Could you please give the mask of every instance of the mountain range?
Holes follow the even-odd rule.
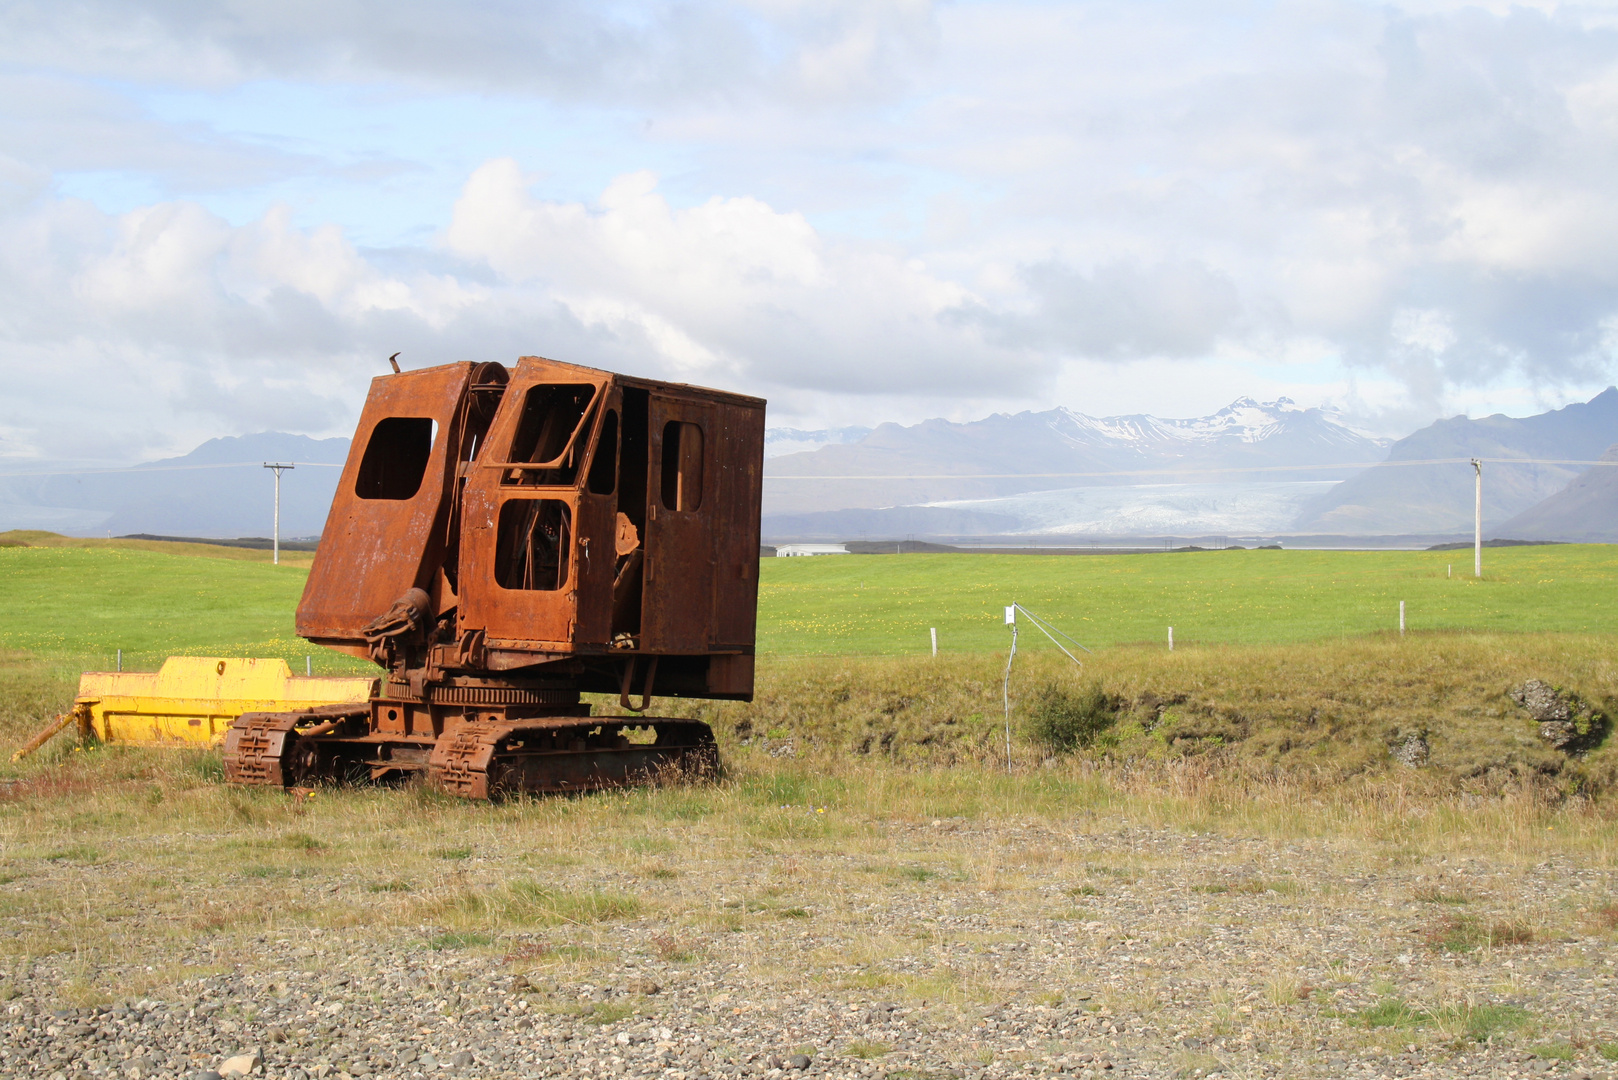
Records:
[[[1494,530],[1497,535],[1514,539],[1598,542],[1618,542],[1618,446],[1613,446],[1601,456],[1602,465],[1592,467],[1572,481],[1567,487],[1502,523]]]
[[[766,464],[765,536],[784,538],[917,535],[962,539],[989,534],[1115,538],[1154,536],[1299,536],[1442,538],[1472,531],[1474,495],[1472,457],[1484,458],[1484,521],[1493,536],[1531,527],[1522,515],[1569,484],[1618,438],[1618,389],[1610,388],[1589,401],[1531,417],[1448,418],[1391,444],[1359,433],[1330,410],[1301,408],[1286,398],[1264,404],[1244,397],[1209,417],[1175,421],[1143,415],[1095,418],[1065,409],[996,416],[964,425],[935,420],[908,427],[884,425],[857,442],[774,458]],[[1597,514],[1594,489],[1581,496],[1582,536],[1618,538],[1618,506]],[[1547,519],[1534,528],[1564,528]]]
[[[73,533],[124,535],[134,533],[212,537],[269,536],[274,526],[274,478],[263,462],[296,462],[296,469],[283,473],[281,484],[281,536],[317,536],[323,528],[350,441],[345,438],[318,439],[283,433],[267,432],[209,440],[185,455],[123,468],[58,468],[0,479],[0,528],[33,527]]]
[[[1389,450],[1385,466],[1348,478],[1306,508],[1292,526],[1296,532],[1363,535],[1426,532],[1469,532],[1473,529],[1475,495],[1474,472],[1467,459],[1483,458],[1483,515],[1485,530],[1492,530],[1566,487],[1588,467],[1577,465],[1514,463],[1509,459],[1590,461],[1599,458],[1618,438],[1618,388],[1609,388],[1589,401],[1521,419],[1497,415],[1474,419],[1457,417],[1440,420],[1395,443]],[[1455,463],[1440,465],[1401,465],[1406,462],[1450,459]]]
[[[764,535],[768,539],[1067,537],[1074,541],[1135,537],[1403,536],[1445,539],[1470,534],[1474,486],[1469,457],[1483,457],[1486,533],[1519,539],[1618,540],[1618,448],[1618,389],[1609,389],[1588,402],[1529,417],[1446,418],[1391,444],[1356,430],[1330,410],[1243,398],[1207,417],[1171,420],[1142,414],[1099,418],[1062,408],[959,423],[942,420],[874,428],[772,429],[767,437]],[[263,461],[299,462],[282,480],[282,537],[311,537],[321,531],[349,441],[269,432],[207,441],[189,454],[127,468],[45,467],[30,475],[0,475],[0,528],[46,528],[64,532],[214,536],[268,535],[272,527],[274,482]],[[1603,452],[1616,463],[1585,470]]]
[[[1260,478],[1297,482],[1341,479],[1344,465],[1380,461],[1388,443],[1354,430],[1330,410],[1300,407],[1285,397],[1265,404],[1243,397],[1211,416],[1181,420],[1142,415],[1094,417],[1066,409],[996,415],[966,424],[934,419],[909,427],[885,423],[858,441],[772,458],[766,463],[765,514],[770,517],[1002,498],[1027,492],[1100,486],[1251,481]]]

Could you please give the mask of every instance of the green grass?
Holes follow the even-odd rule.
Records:
[[[1487,551],[1484,581],[1473,580],[1467,552],[1236,551],[1115,556],[1045,556],[930,554],[761,560],[759,651],[779,655],[920,653],[928,647],[928,629],[938,627],[941,651],[1002,651],[1009,640],[1002,609],[1019,600],[1091,647],[1164,640],[1172,624],[1178,645],[1291,643],[1392,631],[1403,599],[1410,630],[1618,633],[1618,546],[1560,545]],[[293,619],[308,563],[272,565],[260,553],[146,542],[48,540],[48,534],[0,534],[66,546],[0,547],[0,648],[109,667],[121,647],[128,667],[154,667],[169,654],[281,656],[300,668],[303,655],[313,653],[321,671],[370,670],[361,662],[309,646],[294,635]],[[1051,651],[1049,644],[1029,626],[1020,639],[1023,648]]]
[[[1518,1030],[1528,1025],[1532,1018],[1526,1010],[1518,1006],[1494,1004],[1474,1005],[1452,1005],[1429,1011],[1413,1007],[1402,998],[1385,997],[1372,1006],[1354,1015],[1352,1019],[1366,1027],[1408,1030],[1423,1027],[1436,1027],[1448,1034],[1481,1042],[1496,1034]]]
[[[0,648],[25,651],[39,657],[65,660],[89,669],[112,670],[118,650],[123,649],[125,669],[154,669],[169,655],[228,655],[284,658],[301,674],[307,654],[321,673],[372,670],[368,664],[308,644],[294,634],[294,616],[308,567],[131,548],[28,547],[0,549]],[[199,545],[170,545],[181,550]]]
[[[551,888],[529,880],[516,880],[490,891],[464,890],[428,905],[429,913],[475,927],[512,926],[549,926],[626,920],[638,916],[642,903],[635,897],[619,892],[596,890],[575,891]]]
[[[863,1039],[856,1039],[847,1044],[843,1051],[845,1056],[868,1060],[879,1058],[892,1052],[892,1047],[880,1042]]]
[[[1002,612],[1007,604],[1018,601],[1089,646],[1166,642],[1167,627],[1174,626],[1176,645],[1293,643],[1397,630],[1398,603],[1406,600],[1409,629],[1618,633],[1618,546],[1556,545],[1488,550],[1483,581],[1472,578],[1470,552],[1223,551],[1111,556],[1054,556],[933,554],[762,559],[759,643],[761,652],[792,655],[921,653],[929,648],[929,627],[938,627],[941,652],[1004,650],[1009,637]],[[1052,650],[1040,634],[1029,625],[1019,637],[1022,647]]]

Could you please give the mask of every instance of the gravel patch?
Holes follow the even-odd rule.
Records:
[[[857,843],[755,843],[693,833],[649,867],[642,856],[582,856],[537,868],[497,835],[492,854],[421,864],[408,888],[379,880],[362,861],[324,864],[269,884],[251,877],[173,883],[174,905],[118,907],[117,898],[173,855],[174,835],[132,839],[89,866],[47,861],[0,887],[0,933],[8,943],[0,973],[0,1076],[206,1080],[236,1054],[255,1054],[251,1075],[279,1078],[547,1077],[559,1078],[998,1080],[1003,1077],[1615,1077],[1618,1019],[1612,927],[1592,921],[1618,889],[1613,872],[1566,858],[1525,864],[1505,854],[1418,858],[1393,846],[1192,833],[1083,818],[1071,822],[946,820],[862,823]],[[640,898],[639,914],[602,923],[472,929],[449,921],[402,922],[397,913],[443,890],[493,889],[521,875],[568,889],[614,890]],[[99,895],[117,934],[75,948],[72,905],[29,905],[39,891]],[[198,850],[229,834],[185,838]],[[1527,927],[1505,942],[1495,925]],[[138,995],[97,988],[145,986]]]

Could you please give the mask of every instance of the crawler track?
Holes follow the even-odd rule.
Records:
[[[300,712],[243,714],[224,737],[224,762],[228,782],[287,788],[300,785],[403,781],[419,775],[432,787],[468,799],[495,799],[516,794],[582,791],[631,785],[667,776],[700,778],[717,772],[718,756],[711,728],[698,721],[657,718],[532,717],[459,723],[435,739],[379,734],[370,728],[370,705],[349,705]]]

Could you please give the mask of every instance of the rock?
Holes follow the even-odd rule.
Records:
[[[808,1069],[813,1060],[808,1055],[802,1054],[797,1054],[789,1058],[787,1062],[787,1067],[796,1070],[803,1070]]]
[[[1572,707],[1563,695],[1550,685],[1538,679],[1530,679],[1509,692],[1510,698],[1527,711],[1532,719],[1539,722],[1556,721],[1566,721],[1572,719]]]
[[[462,1068],[472,1065],[474,1062],[474,1056],[471,1051],[461,1050],[452,1054],[448,1060],[451,1067]]]
[[[1412,734],[1392,746],[1392,757],[1403,765],[1414,768],[1426,764],[1430,756],[1430,745],[1422,734]]]
[[[1508,696],[1526,711],[1531,719],[1539,723],[1539,737],[1554,749],[1569,752],[1587,748],[1599,739],[1605,728],[1605,718],[1601,713],[1584,703],[1574,694],[1560,690],[1538,679],[1530,679],[1510,691]]]
[[[1561,750],[1565,749],[1577,740],[1579,734],[1574,724],[1569,721],[1546,721],[1539,724],[1539,737],[1554,749]]]
[[[190,1080],[223,1080],[218,1072],[211,1070],[200,1070],[192,1074]]]
[[[234,1076],[246,1076],[263,1070],[263,1058],[258,1049],[233,1056],[222,1062],[217,1071],[221,1078],[228,1078]]]

